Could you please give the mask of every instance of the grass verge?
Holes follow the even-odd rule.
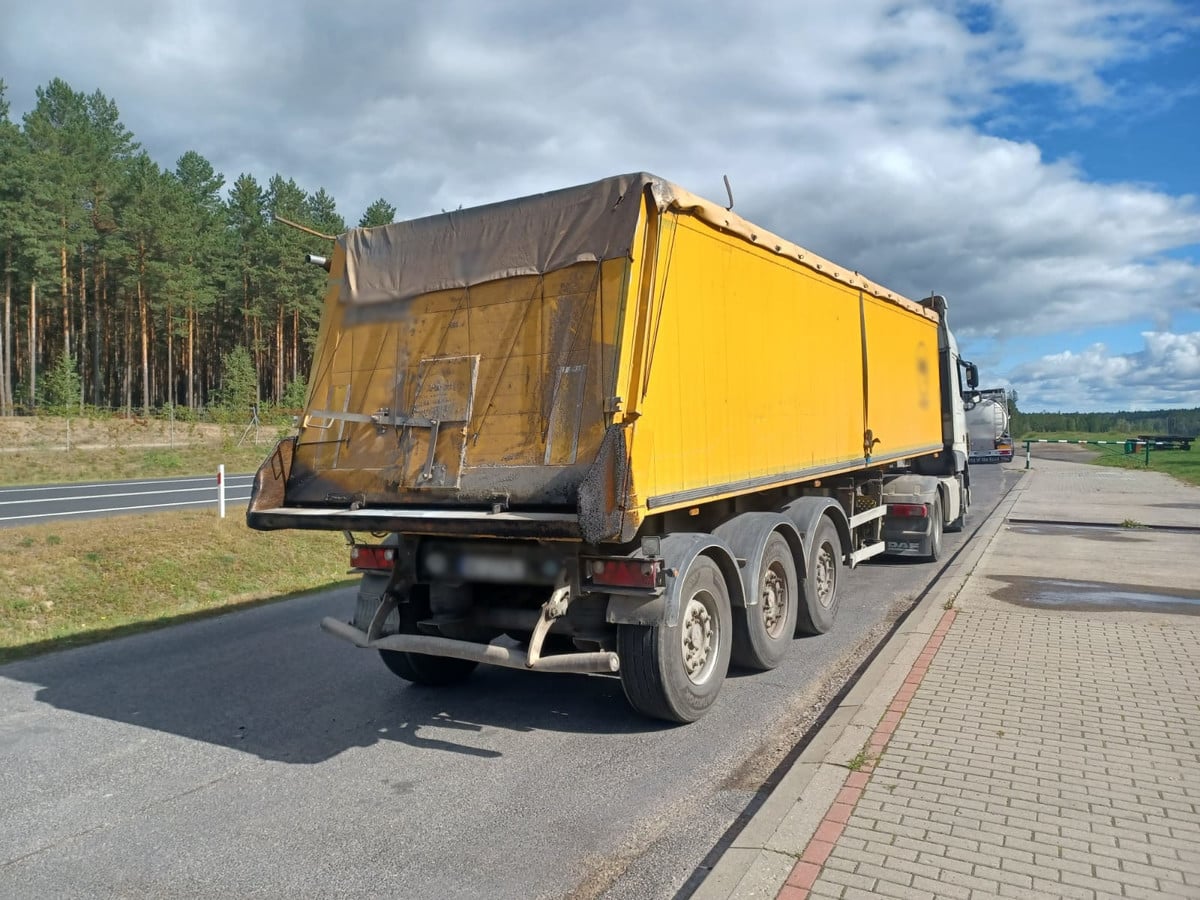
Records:
[[[1185,482],[1195,485],[1200,485],[1200,453],[1192,451],[1152,451],[1150,455],[1150,465],[1146,466],[1144,453],[1128,455],[1106,455],[1090,460],[1097,464],[1115,467],[1162,472]]]
[[[123,447],[98,449],[46,450],[21,450],[5,453],[0,459],[0,485],[22,485],[68,483],[195,475],[213,475],[214,481],[218,465],[225,464],[227,474],[255,472],[274,447],[274,442],[267,444],[227,447],[199,445],[194,446],[151,448]]]
[[[212,511],[183,511],[144,516],[112,517],[0,530],[0,664],[38,653],[167,625],[174,621],[261,603],[324,587],[352,583],[341,533],[292,531],[256,533],[238,516],[219,520]]]

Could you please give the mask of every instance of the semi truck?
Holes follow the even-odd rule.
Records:
[[[978,390],[979,400],[967,404],[966,414],[969,439],[969,463],[992,463],[1011,462],[1014,454],[1013,442],[1009,432],[1010,416],[1007,390],[1002,388]]]
[[[940,295],[915,302],[658,177],[637,173],[532,196],[341,234],[327,258],[328,284],[304,410],[297,433],[279,442],[256,475],[246,521],[255,529],[331,529],[346,533],[352,567],[363,574],[352,618],[328,617],[320,624],[331,634],[378,653],[391,672],[413,683],[440,685],[465,680],[479,664],[618,677],[630,704],[643,715],[674,722],[694,722],[712,705],[731,665],[763,671],[779,665],[796,637],[833,628],[840,602],[843,570],[885,553],[938,558],[944,531],[962,527],[971,497],[964,401],[979,381],[975,366],[960,358]]]

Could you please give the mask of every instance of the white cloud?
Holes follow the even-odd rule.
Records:
[[[129,0],[98,4],[77,0],[45,6],[10,4],[0,45],[13,106],[31,105],[34,87],[59,74],[79,90],[101,89],[120,104],[125,122],[163,165],[194,148],[232,179],[245,170],[264,180],[279,171],[311,190],[329,188],[349,221],[381,194],[406,218],[645,168],[719,201],[727,173],[742,215],[907,294],[945,293],[962,337],[1007,339],[1130,321],[1153,308],[1166,331],[1174,314],[1200,306],[1200,210],[1195,199],[1149,187],[1153,174],[1131,171],[1128,183],[1098,184],[1069,161],[1047,161],[1034,143],[991,136],[976,123],[1004,118],[1015,134],[1028,110],[1013,100],[1012,89],[1052,89],[1064,120],[1091,109],[1122,107],[1154,86],[1117,83],[1108,74],[1117,64],[1146,57],[1200,30],[1186,4],[1159,0],[815,0],[789,7],[762,0],[725,5],[621,0],[589,8],[540,0],[423,3],[353,0],[339,5]]]
[[[1200,332],[1183,333],[1144,332],[1144,350],[1127,354],[1111,354],[1103,344],[1096,344],[1080,352],[1064,351],[1018,367],[1012,374],[1013,381],[1019,385],[1023,400],[1021,408],[1030,410],[1055,409],[1076,411],[1200,407]]]

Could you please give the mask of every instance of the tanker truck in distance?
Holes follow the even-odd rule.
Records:
[[[797,635],[827,632],[838,612],[844,570],[885,552],[938,558],[944,530],[962,528],[970,497],[964,398],[977,384],[976,367],[960,359],[942,296],[914,302],[657,177],[638,172],[554,192],[342,234],[328,260],[328,286],[299,434],[282,440],[257,472],[246,520],[253,529],[328,529],[346,532],[352,566],[363,574],[354,615],[321,622],[330,634],[377,652],[393,674],[423,684],[457,683],[482,663],[546,672],[596,673],[619,678],[631,706],[645,715],[675,722],[695,721],[713,704],[731,664],[760,671],[778,666]]]
[[[973,463],[1010,462],[1014,456],[1013,443],[1009,431],[1010,419],[1008,393],[1004,388],[980,390],[978,402],[967,404],[966,417],[970,448],[969,461]]]

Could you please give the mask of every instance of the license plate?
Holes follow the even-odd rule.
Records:
[[[526,577],[526,564],[524,560],[519,558],[502,558],[483,556],[466,556],[461,559],[460,566],[461,575],[466,578],[489,581],[518,581]]]

